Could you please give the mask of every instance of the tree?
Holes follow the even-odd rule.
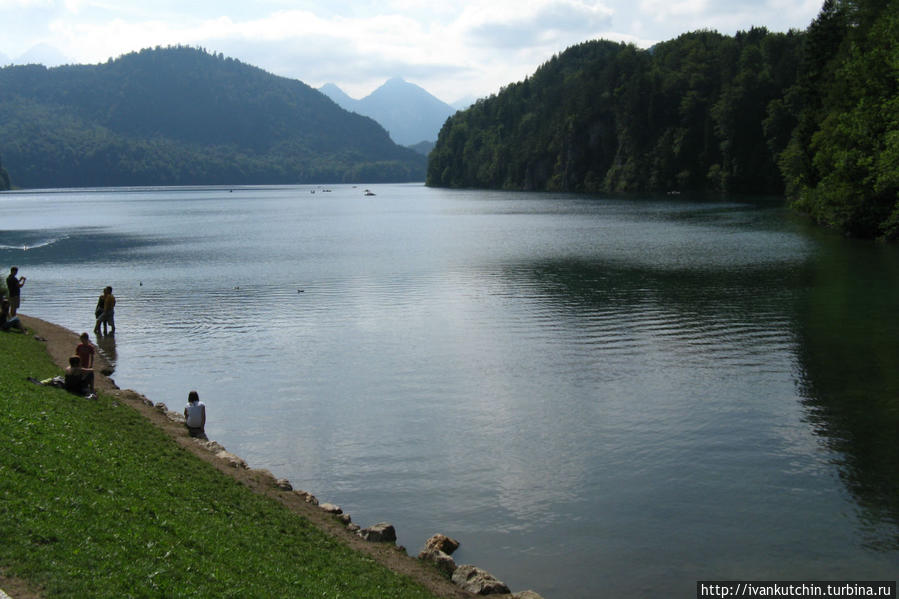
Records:
[[[790,143],[781,156],[781,165],[793,205],[818,221],[850,235],[899,239],[899,69],[899,0],[845,0],[841,2],[829,0],[809,32],[820,43],[808,50],[826,48],[826,62],[821,56],[807,57],[808,71],[792,93],[807,98],[807,104],[798,114],[798,123]]]

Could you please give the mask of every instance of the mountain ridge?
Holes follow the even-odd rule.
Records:
[[[53,67],[11,66],[0,69],[0,156],[15,185],[24,187],[118,185],[142,185],[405,181],[424,180],[424,159],[411,150],[397,146],[374,120],[342,109],[305,83],[277,76],[234,59],[200,49],[178,46],[133,52],[102,64]]]
[[[440,129],[448,118],[457,112],[455,108],[432,95],[423,88],[398,77],[392,77],[364,98],[357,100],[352,98],[336,85],[329,82],[317,89],[343,108],[374,119],[385,128],[396,143],[405,146],[411,146],[426,141],[431,142],[436,141]]]

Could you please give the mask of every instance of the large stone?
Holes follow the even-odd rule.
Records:
[[[248,465],[243,459],[238,456],[227,451],[223,450],[215,454],[217,458],[224,460],[232,467],[242,469],[248,469]]]
[[[418,558],[423,561],[433,563],[439,571],[443,572],[447,577],[451,577],[457,567],[452,557],[446,553],[436,548],[426,549],[419,553]]]
[[[294,493],[301,497],[305,502],[314,505],[319,505],[318,499],[313,495],[307,492],[300,490],[295,489]]]
[[[320,503],[319,506],[323,511],[333,514],[342,514],[343,512],[342,508],[334,504],[329,503],[325,502],[326,503]]]
[[[510,589],[503,583],[487,572],[472,565],[463,565],[456,568],[452,576],[452,582],[464,590],[471,592],[478,595],[502,594],[506,594],[510,593]]]
[[[226,451],[224,447],[216,441],[203,439],[194,436],[193,441],[202,447],[203,447],[214,454],[222,451]]]
[[[543,599],[543,597],[534,591],[530,590],[524,591],[512,594],[511,599]]]
[[[430,537],[426,542],[422,553],[428,552],[434,550],[440,551],[450,556],[460,546],[460,542],[443,534],[438,533]]]
[[[365,540],[373,542],[394,543],[397,539],[396,532],[393,525],[385,522],[382,522],[366,528],[362,529],[359,533]]]

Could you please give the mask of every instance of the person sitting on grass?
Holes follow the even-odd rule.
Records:
[[[0,307],[0,330],[5,331],[15,329],[23,333],[25,332],[24,328],[20,320],[17,316],[10,316],[10,303],[5,297],[2,301],[2,307]]]
[[[206,415],[205,404],[199,398],[197,391],[189,391],[188,402],[184,409],[185,423],[188,429],[190,436],[194,437],[205,438],[205,429]]]
[[[80,395],[88,395],[93,394],[94,388],[94,373],[92,369],[81,367],[81,359],[76,355],[69,358],[69,365],[65,371],[65,389],[72,393]]]

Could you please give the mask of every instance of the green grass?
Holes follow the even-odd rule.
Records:
[[[42,586],[50,597],[107,598],[148,597],[330,597],[334,598],[433,597],[427,590],[333,539],[276,502],[256,494],[184,450],[130,408],[102,395],[99,400],[89,400],[26,381],[27,376],[41,379],[60,374],[42,344],[25,335],[0,332],[0,564],[6,572]]]

